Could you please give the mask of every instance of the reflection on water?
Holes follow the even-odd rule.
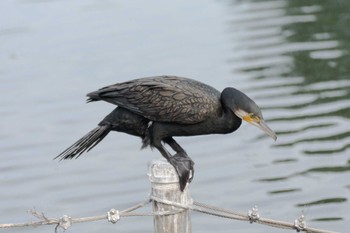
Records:
[[[270,191],[269,194],[279,194],[291,192],[296,192],[301,191],[303,190],[299,188],[295,188],[293,189],[288,189],[280,190]]]
[[[25,210],[35,207],[53,217],[69,214],[76,216],[98,215],[113,207],[123,209],[144,199],[150,189],[145,176],[147,162],[159,153],[148,150],[139,151],[140,140],[123,134],[111,134],[87,155],[78,160],[60,164],[51,159],[94,126],[113,108],[106,103],[83,105],[85,93],[109,84],[143,76],[170,74],[192,77],[218,88],[229,85],[243,90],[259,104],[268,123],[279,135],[276,143],[246,123],[234,134],[179,139],[196,163],[196,176],[192,184],[193,197],[197,200],[245,212],[257,203],[266,217],[288,220],[294,219],[303,211],[310,224],[320,228],[344,232],[349,232],[350,152],[350,65],[349,46],[350,4],[348,0],[327,1],[309,0],[234,0],[223,3],[216,1],[146,1],[24,1],[0,1],[0,18],[4,25],[0,25],[0,110],[1,116],[0,147],[0,222],[24,222],[28,220]],[[193,214],[193,232],[261,232],[262,227],[239,222],[229,222],[207,216]],[[152,232],[152,221],[148,218],[122,220],[112,227],[104,222],[75,226],[76,232],[112,232],[116,230],[131,232]],[[37,228],[32,232],[47,232],[48,228]],[[8,232],[29,232],[26,228]],[[281,232],[275,229],[267,229],[271,232]]]
[[[350,1],[312,1],[291,0],[287,1],[249,1],[233,2],[232,8],[236,17],[232,22],[232,31],[239,36],[234,40],[236,57],[232,59],[235,71],[244,76],[248,81],[241,86],[250,93],[254,93],[255,97],[263,106],[268,115],[268,122],[272,122],[276,129],[278,140],[273,148],[283,148],[285,153],[290,150],[293,154],[284,159],[275,159],[272,163],[276,165],[287,163],[291,166],[302,168],[285,176],[269,177],[262,177],[256,181],[263,182],[285,183],[287,187],[290,179],[298,179],[317,175],[336,176],[337,182],[318,188],[319,193],[310,193],[302,186],[274,190],[267,192],[272,195],[300,195],[301,192],[312,200],[295,206],[300,207],[330,204],[344,206],[348,203],[347,179],[350,169],[349,163],[350,133],[350,98],[349,37],[350,33],[349,26],[344,22],[349,22]],[[344,219],[341,211],[328,212],[328,217],[325,210],[324,218],[315,218],[314,221],[336,221]],[[336,198],[330,189],[343,190]],[[307,166],[300,165],[307,161]],[[320,199],[320,195],[327,198]],[[305,158],[310,155],[310,159]]]
[[[345,198],[327,198],[329,199],[324,199],[310,202],[299,204],[296,205],[300,207],[307,206],[318,205],[325,204],[338,203],[345,202],[348,200]]]

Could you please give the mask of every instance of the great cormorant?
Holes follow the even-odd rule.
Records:
[[[157,76],[137,79],[104,87],[94,92],[87,94],[88,102],[103,100],[118,106],[98,124],[98,126],[56,157],[60,159],[70,159],[79,157],[83,152],[88,151],[98,144],[110,131],[117,131],[141,137],[142,141],[142,148],[149,146],[157,148],[162,155],[173,165],[179,176],[180,190],[184,189],[188,181],[192,180],[194,171],[193,167],[194,163],[179,144],[172,138],[178,136],[189,136],[211,134],[225,134],[233,132],[239,128],[243,120],[258,127],[275,140],[277,135],[266,125],[258,105],[246,95],[237,89],[230,87],[225,88],[221,93],[212,87],[200,82],[187,78],[172,76]],[[176,153],[172,156],[161,142],[168,144]]]

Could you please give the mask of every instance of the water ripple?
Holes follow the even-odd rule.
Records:
[[[319,2],[309,5],[302,1],[253,1],[253,6],[248,7],[249,3],[244,2],[234,10],[235,15],[232,21],[232,32],[235,36],[232,46],[235,52],[230,59],[234,72],[243,78],[237,78],[240,88],[251,95],[263,109],[265,117],[278,136],[278,141],[271,147],[272,151],[268,152],[271,159],[270,165],[258,166],[264,171],[255,180],[269,187],[268,195],[295,197],[299,193],[317,200],[306,202],[298,202],[294,206],[301,207],[308,206],[312,207],[333,208],[328,206],[337,205],[344,206],[348,199],[338,195],[344,188],[349,187],[345,181],[350,171],[349,167],[350,109],[350,81],[347,53],[349,45],[347,38],[342,35],[340,26],[334,28],[335,22],[343,22],[342,15],[334,14],[334,10],[339,8],[336,2]],[[336,214],[313,219],[315,221],[337,221],[345,219]],[[314,186],[312,179],[317,179],[319,183],[314,192],[308,189],[307,184]],[[324,189],[332,190],[331,197],[325,198],[320,196]],[[338,182],[326,183],[330,177],[334,178]],[[265,136],[259,136],[258,139],[263,140]],[[267,167],[276,172],[268,172]],[[270,154],[276,154],[275,158]]]
[[[339,197],[337,198],[328,198],[315,201],[314,201],[303,203],[298,204],[295,206],[302,207],[316,205],[320,205],[334,203],[340,203],[347,202],[347,198]]]

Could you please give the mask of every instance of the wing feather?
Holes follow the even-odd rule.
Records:
[[[157,76],[132,80],[127,82],[116,84],[102,88],[99,90],[88,94],[88,101],[92,101],[103,100],[125,108],[135,113],[143,116],[153,121],[172,122],[191,124],[198,123],[221,112],[220,94],[217,90],[205,84],[191,79],[173,76]]]

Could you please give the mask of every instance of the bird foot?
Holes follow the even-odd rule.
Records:
[[[191,182],[193,178],[194,174],[194,170],[193,165],[194,167],[194,162],[187,156],[178,153],[171,157],[170,156],[169,162],[175,169],[179,177],[179,181],[181,192],[185,189],[187,182]]]

